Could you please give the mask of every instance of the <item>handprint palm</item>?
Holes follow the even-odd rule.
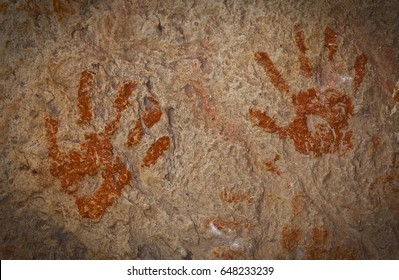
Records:
[[[269,116],[261,110],[252,108],[248,111],[251,122],[264,129],[266,132],[278,134],[282,139],[291,138],[297,151],[303,154],[312,154],[317,157],[323,154],[339,152],[343,153],[351,147],[352,131],[348,130],[348,121],[353,113],[353,105],[350,97],[334,89],[330,88],[323,91],[315,88],[310,88],[292,96],[292,101],[295,108],[295,115],[293,120],[289,125],[282,127],[278,126],[274,118]],[[288,86],[266,52],[256,52],[255,59],[264,69],[269,79],[276,88],[283,94],[289,94],[290,90]],[[300,52],[299,59],[301,72],[306,77],[311,77],[313,73],[313,69],[306,55],[307,48],[304,42],[304,33],[297,24],[294,29],[295,44]],[[367,63],[367,57],[364,53],[357,56],[354,67],[355,69],[355,75],[352,86],[353,92],[356,92],[363,80],[365,73],[365,67]],[[328,50],[328,61],[333,61],[334,55],[337,50],[336,33],[330,28],[326,28],[325,33],[325,45]],[[311,115],[321,118],[323,122],[310,127],[308,120]]]

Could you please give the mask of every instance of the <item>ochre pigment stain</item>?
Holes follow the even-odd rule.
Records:
[[[361,54],[356,57],[355,66],[354,64],[355,72],[355,76],[353,82],[353,90],[355,93],[358,89],[364,78],[366,71],[366,66],[368,62],[368,58],[365,54]]]
[[[313,153],[314,156],[321,156],[322,154],[335,153],[340,148],[344,135],[343,131],[347,129],[348,125],[348,119],[352,116],[353,108],[351,101],[348,96],[342,94],[332,89],[327,90],[321,93],[312,88],[306,91],[293,96],[293,102],[296,107],[296,113],[293,122],[286,127],[281,128],[278,132],[281,138],[290,137],[294,142],[296,150],[304,154]],[[317,116],[324,121],[314,125],[314,132],[309,129],[307,117],[309,115]]]
[[[226,260],[233,260],[240,259],[244,258],[244,252],[240,250],[233,250],[229,248],[221,247],[222,246],[214,248],[213,252],[213,256],[217,259]]]
[[[66,14],[74,14],[75,12],[71,5],[70,1],[69,0],[67,5],[62,2],[64,1],[60,0],[53,0],[53,9],[59,18],[60,19],[62,19],[66,17]],[[68,4],[69,6],[67,6]]]
[[[294,39],[297,47],[301,53],[305,54],[308,49],[305,45],[304,40],[305,42],[305,38],[304,33],[299,24],[296,24],[294,27]]]
[[[148,167],[154,165],[159,157],[162,156],[165,151],[169,149],[170,143],[170,138],[167,136],[163,136],[158,139],[148,150],[145,157],[144,156],[143,162],[144,166]]]
[[[116,115],[112,121],[106,125],[103,134],[110,136],[111,136],[115,133],[118,128],[118,125],[122,116],[122,112],[126,109],[129,104],[128,99],[135,87],[135,83],[133,82],[125,82],[120,89],[114,101],[113,107],[116,109]]]
[[[275,120],[267,115],[263,112],[257,109],[252,109],[252,107],[249,111],[249,115],[250,121],[260,127],[266,131],[270,133],[273,133],[279,130],[279,128],[275,122]]]
[[[131,174],[125,167],[118,156],[110,163],[104,163],[104,159],[99,159],[104,165],[101,174],[103,180],[99,188],[89,197],[88,196],[78,197],[76,201],[77,206],[82,217],[95,219],[101,217],[105,213],[106,209],[112,205],[115,200],[119,198],[124,187],[126,185],[131,181]]]
[[[285,81],[282,77],[281,74],[274,65],[273,63],[266,52],[256,52],[255,55],[255,59],[259,65],[260,64],[263,67],[266,73],[266,74],[273,85],[278,88],[281,92],[285,93],[289,93],[289,88]]]
[[[333,240],[330,232],[326,226],[313,227],[308,238],[302,238],[305,236],[300,228],[296,227],[285,226],[282,231],[281,236],[281,248],[285,251],[291,253],[300,245],[305,248],[306,255],[306,259],[316,260],[325,259],[357,259],[357,252],[355,248],[342,245],[331,244]]]
[[[45,119],[46,140],[47,138],[49,156],[51,160],[50,167],[50,171],[52,175],[60,179],[62,188],[69,194],[75,198],[75,202],[82,217],[94,219],[100,218],[105,212],[120,196],[123,189],[131,180],[131,173],[124,165],[119,156],[115,155],[111,140],[118,128],[123,112],[129,105],[128,100],[135,88],[135,83],[132,81],[126,81],[121,85],[112,105],[116,112],[114,118],[106,124],[103,131],[96,133],[90,133],[85,135],[85,142],[81,143],[77,149],[67,152],[60,151],[57,140],[57,136],[59,125],[57,119],[48,114]],[[91,108],[91,95],[93,80],[93,75],[86,71],[82,73],[78,93],[78,98],[79,108],[82,108],[80,118],[83,123],[87,123],[92,119]],[[82,181],[87,176],[93,176],[99,173],[101,174],[102,180],[99,187],[90,195],[78,196],[77,191],[79,187],[77,184]],[[140,120],[136,120],[136,126],[129,132],[128,139],[128,145],[134,145],[140,143],[142,135]],[[152,165],[156,160],[169,146],[169,139],[162,138],[156,142],[161,142],[161,148],[155,148],[154,156],[149,159]]]
[[[303,194],[301,192],[297,191],[296,191],[291,201],[291,206],[293,215],[297,216],[297,215],[301,214],[304,209],[305,202],[305,198]]]
[[[280,155],[276,154],[273,160],[268,161],[264,161],[265,169],[270,172],[274,174],[279,176],[281,175],[281,171],[278,168],[276,164],[277,161],[281,159]]]
[[[300,67],[301,70],[303,75],[307,77],[311,77],[313,72],[313,69],[309,60],[307,56],[303,55],[299,55]]]
[[[292,101],[295,107],[295,113],[293,121],[289,125],[282,127],[278,126],[274,118],[269,116],[261,110],[252,108],[249,109],[249,119],[253,124],[258,126],[268,133],[275,133],[282,139],[291,138],[297,151],[306,155],[311,155],[318,157],[325,154],[338,152],[342,155],[352,148],[352,138],[353,132],[348,129],[349,125],[349,120],[353,113],[353,108],[352,101],[350,97],[332,88],[329,88],[322,91],[316,88],[310,88],[292,96]],[[254,57],[263,67],[267,75],[274,85],[282,93],[288,93],[288,86],[265,52],[257,52]],[[363,80],[365,72],[365,67],[367,63],[367,56],[363,54],[358,56],[355,63],[355,72],[353,92],[355,92]],[[303,31],[297,26],[294,29],[294,37],[297,47],[302,54],[307,51],[304,41]],[[326,28],[328,46],[330,46],[331,58],[336,50],[334,46],[336,45],[335,32],[331,29]]]
[[[307,252],[307,259],[316,260],[325,258],[324,257],[327,252],[326,248],[325,248],[329,238],[329,232],[325,227],[321,226],[322,227],[316,227],[312,229],[311,237],[311,241],[306,250]]]
[[[306,52],[308,49],[305,44],[305,39],[303,30],[302,30],[298,24],[294,26],[294,40],[297,47],[300,52],[299,58],[300,64],[300,68],[302,72],[303,75],[307,77],[311,77],[312,76],[312,72],[313,70],[309,59],[306,54]]]
[[[281,247],[284,251],[293,252],[298,246],[300,242],[302,237],[302,233],[301,229],[297,228],[293,228],[286,226],[285,226],[282,231],[281,236],[282,234],[281,243]]]
[[[337,260],[354,260],[359,259],[358,254],[356,249],[352,247],[340,245],[341,246],[336,246],[331,249],[328,253],[328,259]]]
[[[143,136],[143,130],[139,118],[136,122],[135,126],[129,131],[127,143],[128,147],[139,144]]]
[[[155,124],[161,119],[162,113],[159,103],[156,99],[150,96],[146,97],[147,105],[146,103],[145,111],[142,115],[142,119],[147,128],[150,128]]]
[[[4,13],[2,12],[5,11],[7,9],[8,3],[1,3],[0,6],[0,13]]]
[[[92,119],[93,115],[92,110],[91,95],[94,89],[93,86],[94,82],[93,81],[93,74],[88,71],[85,71],[81,73],[80,82],[78,92],[78,106],[80,114],[80,122],[87,125]]]
[[[338,245],[328,244],[332,241],[329,230],[325,226],[313,227],[311,234],[310,239],[306,247],[307,259],[313,260],[328,259],[336,260],[357,259],[357,253],[355,248],[342,245]]]
[[[373,136],[371,140],[372,147],[371,148],[372,154],[376,154],[381,144],[381,139],[377,136]]]
[[[337,36],[336,32],[332,29],[328,27],[325,29],[324,36],[325,34],[324,41],[324,45],[328,50],[328,55],[327,53],[328,59],[329,61],[333,61],[334,56],[338,48],[337,37]]]
[[[347,146],[351,144],[351,131],[344,133],[342,131],[347,129],[348,125],[348,120],[351,116],[353,112],[353,106],[349,97],[338,92],[332,89],[329,89],[322,93],[318,92],[313,88],[293,96],[292,100],[295,106],[295,116],[292,122],[288,126],[282,127],[278,127],[274,120],[261,111],[250,109],[250,120],[255,124],[262,128],[266,131],[272,133],[277,133],[282,139],[291,138],[297,151],[303,154],[312,154],[317,157],[324,154],[337,152],[342,143]],[[324,122],[315,124],[313,131],[308,127],[308,115],[318,116]]]
[[[220,199],[229,203],[234,203],[234,204],[242,202],[247,202],[245,203],[251,204],[253,203],[253,199],[246,193],[235,192],[221,191],[219,195]]]
[[[242,228],[248,229],[249,228],[254,226],[252,224],[248,222],[244,222],[244,223],[238,221],[234,221],[217,218],[215,219],[209,219],[205,220],[204,225],[205,228],[208,228],[213,225],[215,227],[219,230],[236,230]]]

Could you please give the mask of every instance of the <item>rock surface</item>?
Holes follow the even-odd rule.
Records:
[[[134,1],[20,0],[0,3],[0,129],[1,133],[0,252],[1,259],[399,259],[399,74],[399,5],[397,1],[312,1]]]

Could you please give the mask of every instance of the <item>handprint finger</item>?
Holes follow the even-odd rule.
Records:
[[[312,75],[313,69],[311,65],[310,61],[306,54],[306,52],[308,49],[305,44],[304,32],[303,31],[298,24],[294,26],[294,37],[295,43],[297,47],[300,52],[299,56],[300,66],[301,71],[303,75],[307,77],[311,77]]]
[[[355,75],[353,81],[353,92],[355,93],[358,89],[364,78],[365,74],[366,66],[368,62],[368,58],[364,53],[357,56],[356,59],[354,66],[355,70]]]
[[[90,71],[85,71],[81,73],[81,74],[78,92],[78,106],[80,114],[80,117],[79,122],[83,124],[89,124],[93,117],[92,106],[92,94],[94,87],[93,75]]]
[[[135,88],[135,82],[131,81],[127,81],[121,86],[114,100],[113,105],[116,110],[116,114],[113,120],[108,123],[105,127],[104,132],[104,134],[108,136],[112,136],[116,131],[118,129],[118,125],[122,116],[122,112],[126,109],[129,103],[128,99],[132,93]]]
[[[135,126],[129,131],[127,139],[127,145],[130,147],[134,145],[137,145],[141,140],[143,136],[143,131],[140,120],[139,118],[138,120],[136,120]]]
[[[155,164],[158,158],[163,155],[165,151],[169,149],[170,145],[170,138],[167,136],[163,136],[158,139],[148,150],[143,160],[143,162],[144,166],[149,167]]]
[[[144,101],[145,105],[145,111],[142,115],[142,117],[143,121],[147,128],[150,128],[159,121],[162,115],[162,112],[158,101],[154,98],[150,96],[146,97],[145,97]]]
[[[266,52],[256,52],[255,55],[255,59],[259,65],[260,64],[263,67],[269,79],[276,88],[280,90],[280,92],[289,94],[289,88],[285,81],[278,70],[274,65],[273,63]]]
[[[332,28],[328,27],[325,29],[324,36],[325,34],[324,41],[324,45],[328,50],[328,59],[329,61],[333,61],[334,56],[338,48],[337,38],[337,34],[336,33]]]
[[[257,109],[250,109],[249,111],[250,121],[260,127],[264,129],[266,132],[273,133],[279,130],[280,129],[275,122],[275,120],[267,115],[263,112]]]
[[[56,119],[49,115],[48,114],[45,118],[45,124],[46,136],[49,147],[48,149],[48,153],[49,155],[53,160],[57,158],[59,154],[59,150],[57,142],[57,138],[58,128],[59,125],[57,119]]]

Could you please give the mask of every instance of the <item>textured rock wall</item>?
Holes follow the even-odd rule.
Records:
[[[351,259],[399,259],[399,121],[398,103],[399,5],[397,1],[225,1],[134,1],[20,0],[0,3],[0,107],[1,179],[0,206],[0,255],[2,259]]]

